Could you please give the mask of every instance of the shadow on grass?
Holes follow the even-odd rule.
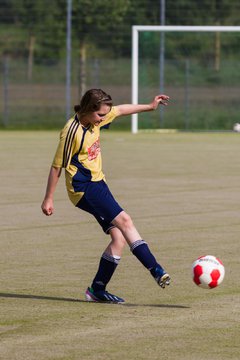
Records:
[[[84,300],[71,298],[59,297],[42,296],[38,295],[23,294],[5,293],[0,293],[0,297],[5,298],[27,299],[40,300],[61,301],[69,302],[84,303],[95,304],[96,306],[96,303],[92,302],[88,302]],[[159,304],[139,304],[127,303],[127,302],[123,304],[118,304],[120,305],[130,307],[149,307],[170,308],[175,308],[186,309],[190,307],[181,305]],[[115,305],[117,304],[102,303],[100,304],[103,305]]]
[[[75,302],[86,302],[86,301],[78,299],[71,298],[57,297],[44,296],[27,294],[23,294],[5,293],[0,293],[0,297],[7,298],[12,298],[25,299],[44,300],[58,301]]]

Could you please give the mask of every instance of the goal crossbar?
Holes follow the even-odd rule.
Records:
[[[139,32],[143,31],[158,32],[240,32],[240,26],[165,26],[137,25],[133,25],[132,28],[132,103],[137,105],[138,101],[138,69],[139,65],[138,60],[139,54]],[[133,114],[131,121],[131,129],[132,133],[138,133],[138,114]]]

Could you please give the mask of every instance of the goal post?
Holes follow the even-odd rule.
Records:
[[[137,104],[138,102],[139,94],[138,90],[139,86],[139,32],[147,31],[150,32],[195,32],[215,32],[213,33],[222,32],[240,32],[240,26],[162,26],[140,25],[133,25],[132,28],[132,103]],[[138,114],[133,114],[131,120],[131,130],[134,135],[138,132]]]

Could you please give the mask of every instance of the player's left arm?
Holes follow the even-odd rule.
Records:
[[[152,111],[157,109],[159,105],[164,105],[164,106],[168,105],[169,97],[169,96],[162,94],[160,95],[155,96],[152,102],[148,104],[124,104],[115,106],[115,107],[117,111],[117,116],[130,115],[135,113],[139,113],[143,112]]]

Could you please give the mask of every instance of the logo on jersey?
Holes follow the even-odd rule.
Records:
[[[101,150],[100,149],[100,142],[98,138],[95,142],[91,145],[92,146],[88,148],[88,160],[91,161],[95,159],[97,157]]]

